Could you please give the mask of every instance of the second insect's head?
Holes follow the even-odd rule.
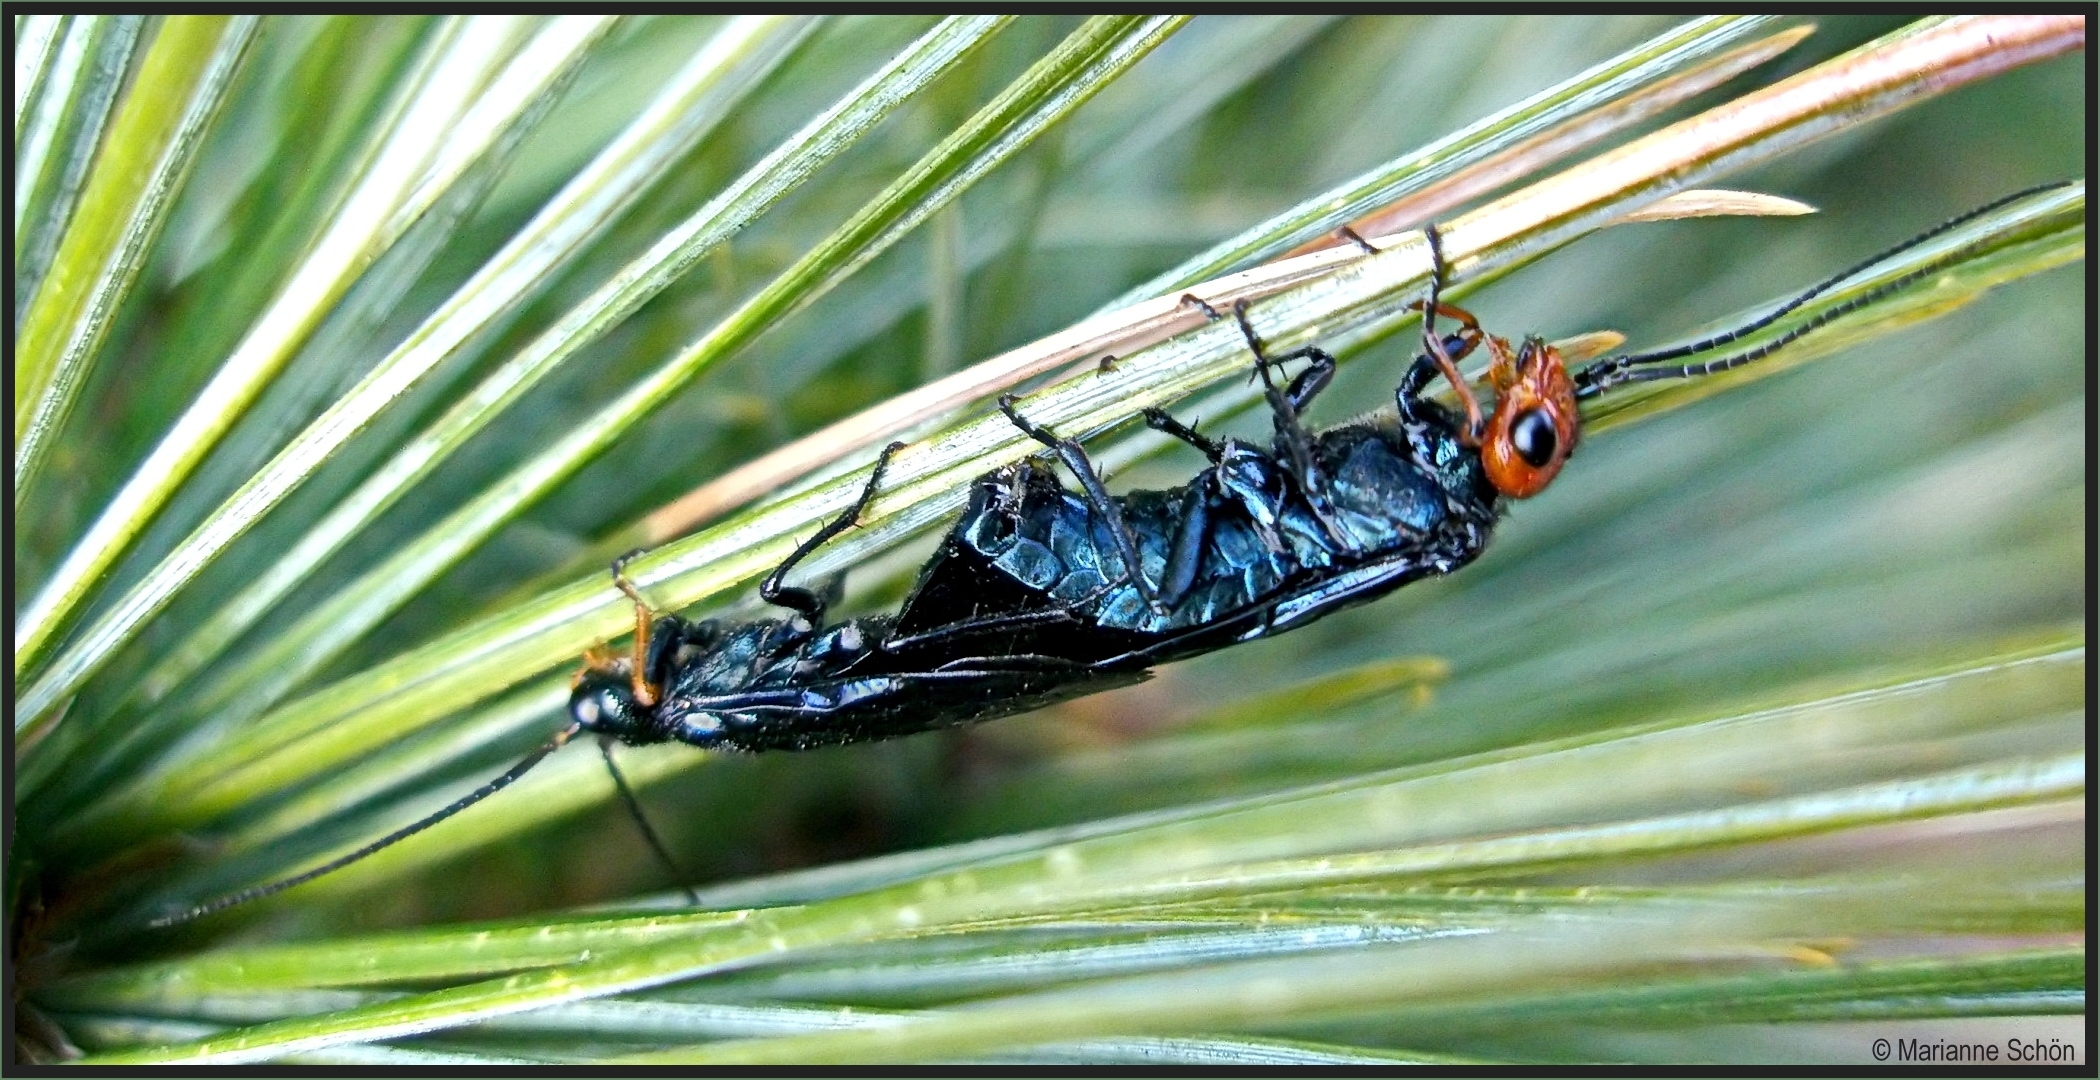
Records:
[[[569,707],[571,718],[584,730],[629,741],[649,726],[655,709],[637,700],[625,659],[586,667],[574,680]]]

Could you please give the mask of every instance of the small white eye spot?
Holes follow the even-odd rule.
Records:
[[[596,696],[592,695],[575,701],[572,707],[573,718],[581,725],[588,727],[595,725],[602,717],[602,709]]]

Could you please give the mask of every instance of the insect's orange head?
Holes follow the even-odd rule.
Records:
[[[1580,432],[1575,389],[1558,351],[1538,338],[1529,338],[1506,364],[1498,357],[1497,369],[1490,373],[1497,390],[1497,401],[1480,446],[1482,464],[1490,482],[1505,496],[1523,499],[1537,494],[1550,484],[1574,448]]]

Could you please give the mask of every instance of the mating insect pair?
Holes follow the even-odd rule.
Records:
[[[180,922],[309,881],[424,829],[505,787],[581,731],[632,744],[674,741],[735,750],[795,749],[875,740],[1006,715],[1141,679],[1158,664],[1285,631],[1469,562],[1483,550],[1508,501],[1538,494],[1553,480],[1581,437],[1580,402],[1634,382],[1697,377],[1754,362],[1854,309],[1967,258],[1960,249],[1813,317],[1752,349],[1686,364],[1761,329],[1877,263],[2003,206],[2062,184],[2022,191],[1962,215],[1813,287],[1749,325],[1680,347],[1601,359],[1571,374],[1558,351],[1535,336],[1513,346],[1440,298],[1446,269],[1435,229],[1428,231],[1434,266],[1424,313],[1423,348],[1398,382],[1394,414],[1310,433],[1300,418],[1335,372],[1335,358],[1314,346],[1268,357],[1240,305],[1232,313],[1253,355],[1275,428],[1269,446],[1206,436],[1159,410],[1146,410],[1147,424],[1198,448],[1209,463],[1185,486],[1110,495],[1081,446],[1029,420],[1010,395],[999,402],[1007,417],[1064,463],[1082,489],[1069,491],[1048,466],[1027,460],[976,480],[966,509],[928,563],[898,614],[826,623],[823,597],[783,583],[788,571],[821,544],[853,526],[878,489],[896,444],[886,449],[855,504],[794,550],[760,585],[760,596],[792,614],[733,625],[655,615],[614,564],[614,583],[636,603],[635,642],[624,658],[591,653],[572,690],[571,724],[510,770],[437,813],[329,863],[289,879],[233,894],[162,921]],[[1483,411],[1456,363],[1485,347],[1493,406]],[[1441,375],[1460,403],[1456,411],[1426,396]],[[1282,386],[1275,369],[1301,360],[1306,367]],[[1455,318],[1460,329],[1440,335],[1437,317]]]

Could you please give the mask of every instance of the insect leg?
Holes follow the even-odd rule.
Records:
[[[1279,441],[1287,449],[1302,487],[1309,495],[1323,488],[1316,477],[1311,455],[1312,440],[1300,421],[1297,403],[1275,384],[1269,368],[1283,361],[1303,356],[1312,358],[1317,371],[1322,365],[1328,369],[1330,378],[1334,361],[1331,355],[1310,346],[1281,357],[1271,358],[1265,352],[1246,315],[1247,302],[1243,300],[1234,304],[1234,315],[1244,338],[1256,359],[1256,370],[1264,385],[1264,394],[1271,408]],[[1326,383],[1324,378],[1310,389],[1315,392]],[[1299,388],[1294,380],[1293,389]]]
[[[1314,398],[1330,384],[1337,369],[1337,361],[1333,355],[1312,345],[1272,359],[1272,363],[1280,364],[1291,360],[1303,358],[1309,361],[1308,367],[1299,373],[1286,388],[1284,393],[1294,412],[1301,414]]]
[[[1207,484],[1199,483],[1189,486],[1157,593],[1160,603],[1170,606],[1183,596],[1194,580],[1204,545],[1208,538],[1208,504],[1205,491]],[[1147,425],[1190,444],[1216,464],[1224,455],[1224,444],[1205,436],[1160,409],[1147,407],[1143,412]]]
[[[651,607],[624,573],[624,566],[647,549],[637,548],[617,557],[610,563],[614,586],[635,604],[635,626],[629,675],[633,696],[640,705],[647,707],[655,705],[661,696],[658,682],[651,678],[648,662],[652,655],[652,628],[654,621]],[[587,664],[594,663],[587,655]]]
[[[1375,255],[1381,251],[1349,226],[1345,224],[1338,227],[1333,231],[1333,235],[1353,245],[1367,255]]]
[[[674,880],[683,882],[687,879],[644,814],[638,799],[616,763],[613,754],[614,738],[602,735],[599,739],[601,755],[621,799],[651,850],[671,873]],[[699,893],[686,883],[680,886],[696,908],[702,903]]]
[[[1288,456],[1287,468],[1312,515],[1336,550],[1355,550],[1356,542],[1336,524],[1329,502],[1329,485],[1313,457],[1314,440],[1300,420],[1299,409],[1330,382],[1337,363],[1332,355],[1311,345],[1277,357],[1267,356],[1246,315],[1247,301],[1237,301],[1233,310],[1242,335],[1256,359],[1256,367],[1264,386],[1264,396],[1270,405],[1276,432],[1276,441]],[[1269,368],[1300,357],[1311,361],[1310,366],[1283,391],[1276,386]]]
[[[1223,452],[1222,444],[1198,433],[1193,424],[1184,424],[1160,408],[1148,407],[1142,411],[1148,426],[1174,437],[1195,447],[1214,463]],[[1222,320],[1224,316],[1205,300],[1192,294],[1183,294],[1179,299],[1180,306],[1195,307],[1212,321]]]
[[[1163,614],[1165,609],[1157,594],[1144,577],[1133,537],[1117,505],[1106,490],[1085,451],[1077,442],[1063,438],[1022,416],[1015,405],[1015,394],[1004,394],[998,400],[999,409],[1024,433],[1054,450],[1081,485],[1090,507],[1103,519],[1123,561],[1133,585],[1142,600],[1154,611]]]
[[[1455,358],[1446,350],[1442,339],[1435,329],[1435,319],[1438,314],[1459,318],[1471,333],[1480,334],[1478,322],[1468,313],[1442,303],[1440,297],[1445,284],[1448,267],[1442,249],[1440,232],[1433,223],[1423,227],[1432,258],[1429,295],[1422,303],[1424,353],[1430,357],[1453,387],[1465,410],[1467,425],[1460,438],[1462,445],[1477,446],[1484,424],[1479,405],[1458,368]]]
[[[1194,446],[1210,460],[1216,462],[1223,453],[1223,444],[1197,432],[1193,425],[1186,425],[1163,410],[1156,408],[1146,408],[1142,413],[1148,426]]]
[[[1418,455],[1430,460],[1436,455],[1435,438],[1428,431],[1431,427],[1441,431],[1463,431],[1464,420],[1424,393],[1429,385],[1442,376],[1442,368],[1431,355],[1421,354],[1412,362],[1395,391],[1395,400],[1402,427]],[[1480,343],[1481,337],[1469,338],[1456,334],[1447,334],[1443,342],[1447,353],[1455,359],[1467,355]]]
[[[1216,308],[1201,298],[1191,293],[1185,293],[1179,298],[1178,305],[1194,307],[1201,311],[1210,321],[1221,321],[1224,317]]]
[[[1176,529],[1162,574],[1160,593],[1163,601],[1171,604],[1185,595],[1194,582],[1205,549],[1209,540],[1208,501],[1205,484],[1193,484],[1187,489]]]
[[[1243,333],[1256,356],[1261,377],[1268,382],[1267,367],[1279,367],[1293,360],[1305,359],[1311,362],[1308,369],[1295,378],[1283,392],[1291,407],[1293,417],[1307,407],[1312,399],[1331,382],[1338,363],[1332,355],[1314,346],[1309,346],[1271,358],[1265,354],[1241,315],[1239,319]],[[1225,318],[1211,305],[1192,294],[1184,294],[1180,299],[1182,305],[1199,307],[1213,322]],[[1344,234],[1373,254],[1377,250],[1345,226],[1337,234]],[[1234,305],[1236,312],[1244,308],[1247,302],[1243,300]]]
[[[874,497],[891,459],[906,444],[894,441],[884,448],[878,458],[867,482],[853,505],[800,544],[760,583],[759,594],[766,602],[799,612],[813,627],[822,624],[825,600],[812,590],[783,585],[784,576],[791,568],[825,542],[855,525]]]

